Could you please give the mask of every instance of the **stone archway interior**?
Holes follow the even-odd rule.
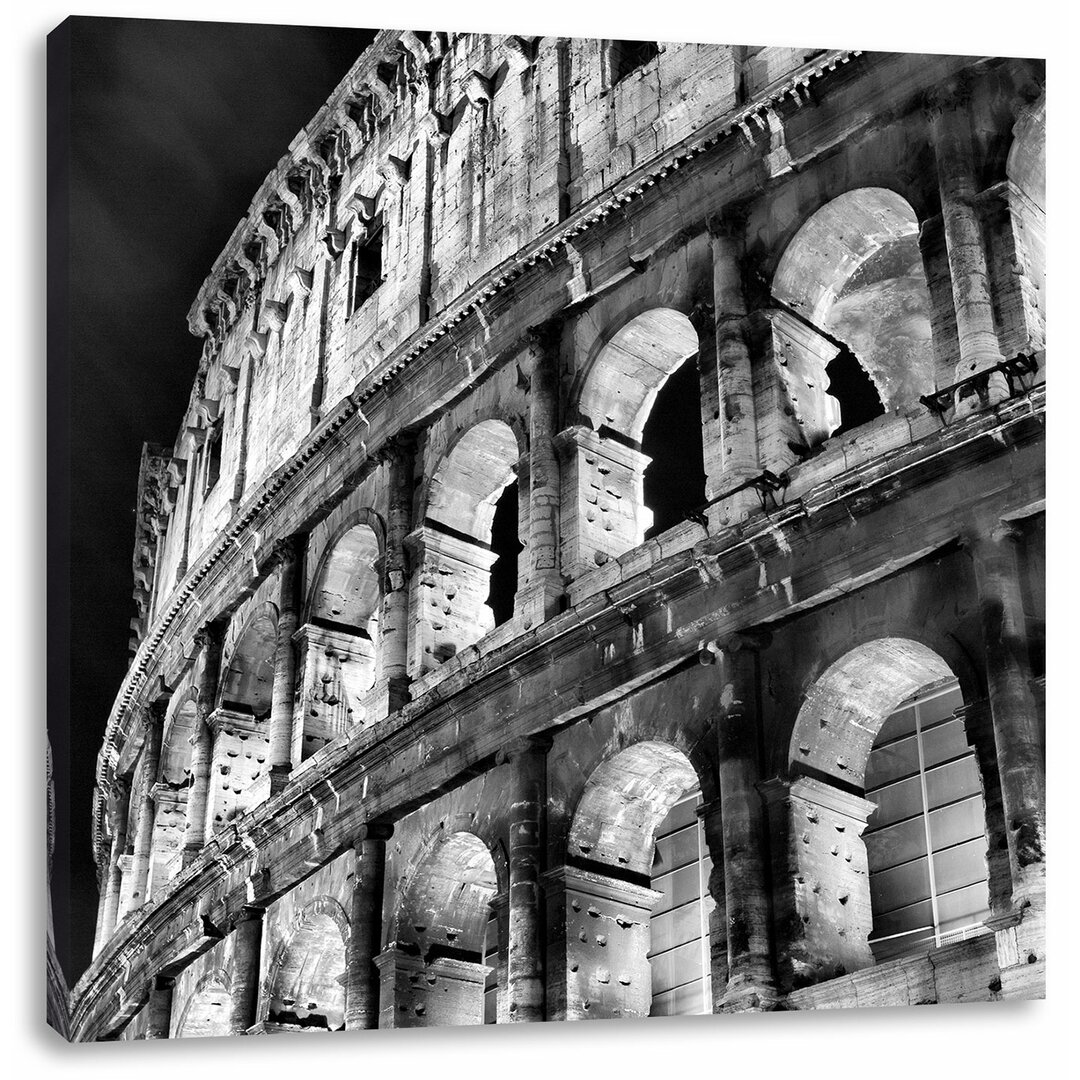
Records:
[[[935,383],[930,320],[930,300],[918,242],[918,220],[910,204],[893,190],[868,186],[844,193],[820,208],[802,226],[782,255],[772,284],[773,295],[818,328],[847,345],[873,383],[883,407],[892,411],[918,402],[919,397],[933,389]]]
[[[226,987],[218,982],[213,982],[198,991],[191,1000],[185,1012],[176,1036],[181,1038],[225,1036],[229,1034],[232,1004],[230,995]]]
[[[380,592],[377,568],[379,545],[375,533],[368,525],[362,523],[354,526],[338,539],[322,566],[312,599],[311,618],[365,633],[374,640],[376,635]]]
[[[828,667],[807,692],[796,722],[789,755],[789,768],[793,775],[803,775],[841,784],[849,789],[863,790],[869,752],[882,725],[901,703],[924,688],[954,676],[941,656],[923,644],[905,638],[882,638],[859,645]]]
[[[515,480],[515,468],[519,454],[516,438],[511,428],[504,421],[489,419],[476,424],[457,443],[443,460],[432,478],[426,516],[429,523],[435,523],[486,545],[490,543],[495,506],[504,489]]]
[[[656,829],[680,797],[697,786],[696,774],[688,759],[676,748],[662,742],[646,741],[631,746],[602,762],[589,778],[574,816],[568,843],[570,857],[627,869],[647,877],[652,873]]]
[[[251,712],[256,717],[268,715],[271,708],[277,629],[276,619],[270,611],[262,611],[247,627],[231,656],[223,687],[222,702],[229,707]]]
[[[579,399],[579,410],[590,422],[595,432],[607,428],[640,443],[645,423],[659,390],[671,374],[698,351],[699,344],[697,334],[686,315],[670,308],[655,308],[639,314],[621,327],[603,347],[589,371]]]
[[[197,717],[195,700],[189,698],[171,714],[163,736],[161,759],[161,781],[176,788],[186,783],[190,774],[190,764],[192,749],[192,739],[195,733]]]
[[[305,914],[290,938],[275,972],[270,992],[268,1020],[274,1023],[313,1029],[340,1030],[344,1024],[345,991],[341,980],[345,973],[346,959],[346,945],[337,922],[326,913],[311,912]]]
[[[453,833],[437,842],[418,865],[407,886],[399,909],[397,935],[398,944],[428,960],[448,956],[479,962],[482,956],[491,900],[498,887],[493,857],[484,842],[473,834],[461,831]]]

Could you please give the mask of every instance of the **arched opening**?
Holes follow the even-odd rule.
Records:
[[[302,673],[300,711],[304,723],[296,725],[293,760],[304,760],[366,718],[364,699],[376,681],[376,660],[381,592],[378,570],[382,547],[374,528],[364,521],[347,528],[327,549],[316,575],[309,600],[307,620],[298,632],[298,670]]]
[[[523,547],[519,539],[519,495],[516,479],[504,488],[496,503],[493,517],[490,543],[492,552],[496,557],[490,572],[490,588],[485,602],[492,612],[493,622],[496,627],[508,621],[513,617],[515,596],[518,580],[518,559]]]
[[[485,988],[490,973],[484,962],[491,903],[498,887],[494,860],[486,845],[474,834],[458,831],[437,839],[419,862],[406,883],[398,908],[396,940],[382,957],[383,1001],[393,1000],[393,1026],[459,1026],[485,1023]]]
[[[313,588],[309,614],[311,620],[364,635],[373,641],[377,637],[380,593],[377,565],[381,553],[379,541],[372,527],[364,522],[351,527],[333,543],[323,560]]]
[[[267,1022],[282,1028],[309,1031],[336,1031],[344,1028],[345,991],[343,983],[346,967],[345,915],[335,901],[326,899],[305,909],[277,957],[269,981]],[[337,909],[331,915],[329,908]]]
[[[566,927],[569,1015],[584,1018],[708,1013],[712,1011],[710,941],[715,908],[708,886],[712,863],[696,809],[700,804],[697,775],[688,759],[676,747],[647,740],[628,747],[601,763],[589,777],[574,816],[568,840]],[[610,919],[620,933],[597,933],[597,926]],[[604,979],[613,969],[621,973],[618,979]]]
[[[571,546],[563,568],[574,577],[634,548],[646,538],[678,523],[705,502],[700,393],[695,362],[699,344],[697,334],[686,314],[663,307],[647,310],[629,320],[607,340],[588,369],[577,400],[582,423],[565,433],[575,445],[569,456],[571,500],[563,500],[562,521],[564,544]]]
[[[645,456],[651,459],[645,470],[643,481],[643,501],[652,516],[652,524],[645,531],[644,540],[658,535],[679,524],[706,503],[706,479],[701,428],[700,379],[696,360],[692,358],[683,362],[662,385],[643,428],[641,447]]]
[[[223,977],[216,977],[199,984],[182,1013],[175,1032],[175,1038],[189,1038],[227,1036],[230,1028],[232,1001]]]
[[[806,381],[817,395],[826,393],[838,401],[840,418],[835,430],[846,431],[876,415],[910,406],[935,387],[929,293],[918,240],[919,223],[914,211],[904,198],[887,188],[866,187],[846,192],[824,205],[805,222],[785,250],[773,278],[772,291],[774,297],[834,344],[835,356],[826,365],[827,387],[814,373]]]
[[[420,543],[420,572],[414,575],[417,611],[421,620],[413,649],[412,669],[415,674],[431,669],[490,632],[499,623],[512,617],[517,581],[517,559],[520,548],[516,534],[517,499],[516,466],[520,451],[513,430],[503,421],[492,419],[480,422],[463,435],[443,459],[432,477]]]
[[[180,871],[187,824],[187,801],[192,778],[191,770],[193,743],[198,722],[195,699],[189,696],[170,711],[166,719],[162,742],[160,779],[155,800],[155,816],[148,886],[148,895],[153,899],[160,895],[168,882]]]
[[[269,732],[277,640],[277,611],[273,604],[265,603],[252,614],[226,659],[219,706],[208,721],[214,735],[207,806],[206,835],[217,832],[268,794],[265,778],[268,774]]]
[[[246,713],[258,719],[268,717],[271,710],[277,630],[276,612],[271,605],[265,605],[246,626],[230,656],[221,692],[221,706],[235,712]]]
[[[791,775],[808,779],[792,783],[789,809],[804,840],[802,855],[822,887],[811,902],[802,895],[807,917],[802,960],[825,977],[897,956],[919,952],[980,930],[988,910],[986,821],[978,766],[966,737],[959,684],[945,661],[925,645],[905,638],[883,638],[859,645],[829,667],[808,691],[795,726],[790,755]]]

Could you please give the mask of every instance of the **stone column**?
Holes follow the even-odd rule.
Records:
[[[562,326],[558,324],[546,324],[531,331],[532,365],[529,390],[528,545],[528,574],[525,595],[519,598],[519,606],[526,628],[543,622],[557,613],[563,590],[559,559],[560,469],[554,441],[558,428],[559,393],[558,384],[558,360]]]
[[[752,365],[746,322],[748,312],[743,285],[745,219],[740,215],[730,214],[713,217],[709,222],[712,252],[714,324],[699,328],[702,415],[707,479],[706,494],[709,500],[762,472],[758,448]],[[757,506],[754,491],[746,491],[726,500],[717,508],[724,524],[742,519]]]
[[[279,568],[278,620],[271,708],[269,761],[270,769],[270,795],[277,794],[287,783],[293,766],[292,755],[294,711],[296,691],[296,660],[293,641],[298,622],[298,592],[299,576],[298,568],[302,537],[288,537],[274,546]]]
[[[974,531],[965,541],[973,561],[982,624],[988,692],[1013,881],[1013,901],[1017,908],[1042,888],[1045,853],[1045,759],[1037,707],[1032,690],[1025,617],[1016,549],[1022,534],[1006,522]]]
[[[158,780],[163,729],[167,700],[159,700],[151,704],[144,715],[145,732],[140,782],[140,804],[130,869],[125,878],[118,916],[119,922],[131,911],[142,906],[146,901],[146,897],[156,811],[153,792]]]
[[[187,823],[182,860],[185,867],[197,858],[205,843],[207,810],[213,749],[209,720],[213,711],[219,677],[221,652],[224,628],[221,624],[213,623],[202,629],[195,638],[202,651],[202,664],[199,677],[196,701],[196,729],[192,737],[192,748],[191,768],[192,782],[187,801]]]
[[[411,531],[415,460],[415,441],[399,436],[391,441],[384,451],[387,476],[386,536],[383,563],[383,593],[379,624],[379,646],[376,659],[377,671],[375,686],[371,692],[367,716],[368,722],[381,720],[397,711],[408,701],[409,591],[409,567],[405,541]]]
[[[104,908],[99,936],[94,954],[111,938],[116,926],[122,887],[122,875],[120,860],[126,846],[128,826],[127,811],[130,801],[130,784],[124,777],[118,777],[113,781],[109,797],[109,807],[113,836],[105,889]]]
[[[145,1035],[145,1039],[166,1039],[170,1037],[173,988],[173,979],[159,976],[154,981],[151,987],[147,1007],[148,1020]]]
[[[728,950],[728,979],[722,1002],[723,1011],[759,1011],[775,1007],[777,995],[772,955],[768,862],[768,841],[764,804],[756,786],[761,780],[760,762],[759,651],[769,643],[765,635],[736,635],[715,654],[722,686],[721,706],[717,721],[717,746]]]
[[[380,977],[375,962],[381,948],[386,843],[393,831],[391,825],[371,824],[362,827],[355,843],[356,859],[356,878],[352,896],[350,919],[351,929],[347,952],[345,1022],[345,1029],[371,1029],[379,1027]]]
[[[978,194],[968,88],[958,85],[935,97],[928,110],[938,172],[938,181],[961,355],[955,376],[958,382],[1003,360],[995,327],[989,274],[975,199]],[[999,373],[991,379],[990,401],[1001,400],[1007,392],[1004,376]]]
[[[264,909],[247,905],[242,910],[235,927],[232,954],[230,994],[232,1003],[229,1031],[229,1035],[244,1035],[256,1023],[260,975],[261,950]]]
[[[498,755],[498,763],[509,765],[509,801],[508,854],[509,868],[507,1014],[510,1022],[536,1022],[544,1020],[544,970],[543,893],[540,877],[546,802],[546,757],[550,741],[524,739],[507,746]]]

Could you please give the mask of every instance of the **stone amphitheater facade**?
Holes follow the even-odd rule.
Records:
[[[138,490],[133,654],[98,756],[92,833],[101,889],[94,959],[70,995],[72,1039],[130,1039],[1042,997],[1044,973],[1044,68],[1030,60],[383,30],[267,177],[190,307],[189,328],[204,342],[198,374],[174,445],[144,447]],[[676,384],[693,421],[654,420]]]

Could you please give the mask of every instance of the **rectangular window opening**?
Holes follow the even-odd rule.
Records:
[[[380,222],[371,224],[367,238],[353,242],[350,257],[348,308],[349,317],[362,306],[374,293],[383,282],[383,228]]]
[[[613,86],[624,80],[635,71],[644,66],[659,54],[659,44],[655,41],[613,40],[610,46],[610,60],[611,82]]]

